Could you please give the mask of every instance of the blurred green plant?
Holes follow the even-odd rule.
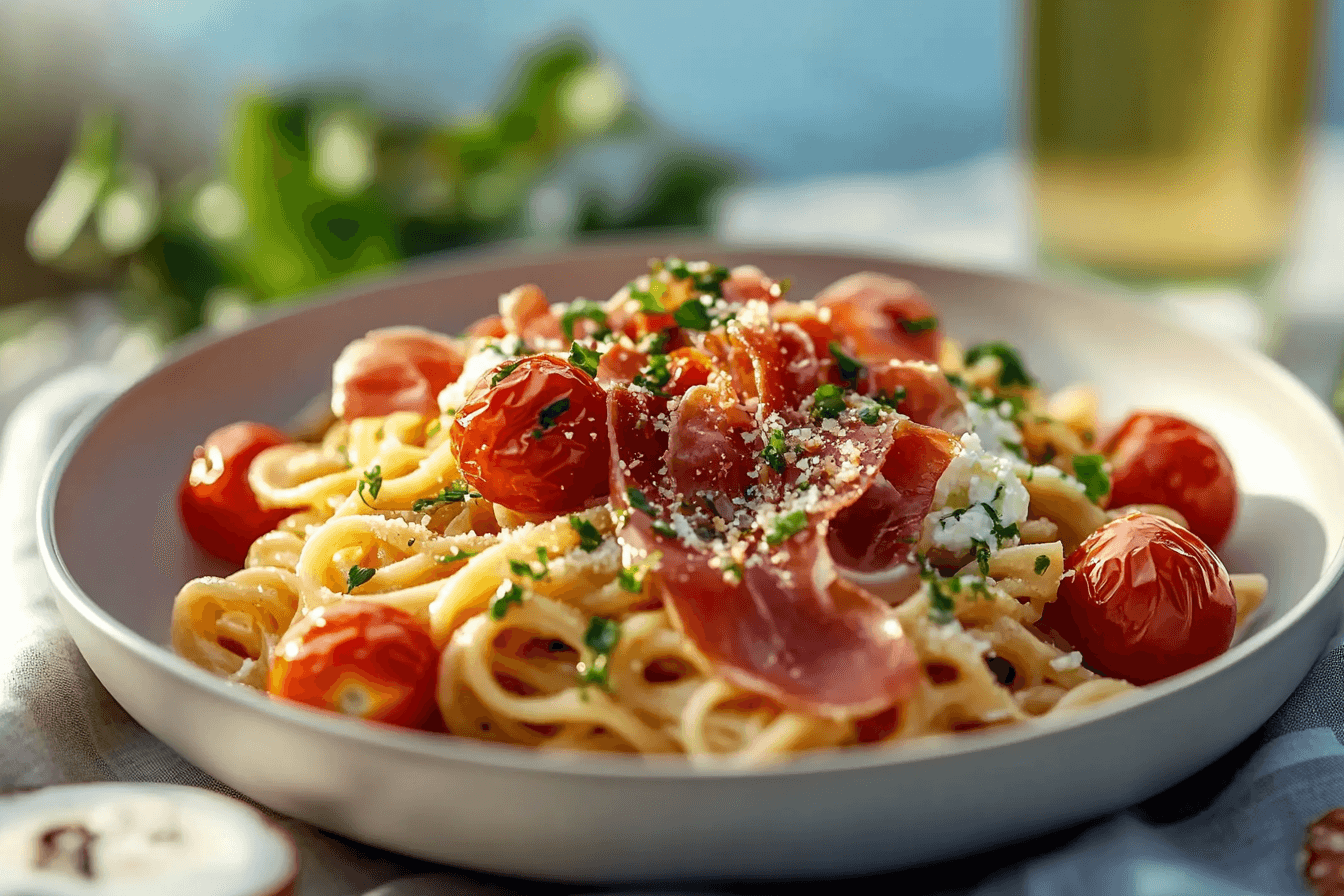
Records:
[[[166,340],[203,325],[245,315],[250,305],[284,299],[351,275],[436,251],[508,237],[565,238],[575,233],[666,226],[701,228],[708,224],[713,194],[736,176],[729,161],[679,144],[630,101],[619,74],[575,38],[549,42],[524,60],[496,108],[480,117],[437,123],[393,119],[358,98],[326,92],[280,97],[242,96],[215,168],[161,187],[161,178],[124,152],[122,117],[110,111],[88,115],[64,167],[29,226],[28,250],[40,263],[117,283],[129,318],[152,324]]]

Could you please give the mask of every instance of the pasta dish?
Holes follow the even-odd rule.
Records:
[[[964,346],[944,334],[934,308],[913,284],[873,273],[854,274],[807,298],[758,269],[660,259],[607,300],[552,304],[537,285],[523,285],[500,298],[499,311],[455,337],[404,326],[373,331],[351,343],[334,361],[329,420],[310,433],[286,433],[255,422],[225,425],[199,446],[178,495],[184,526],[201,547],[242,567],[233,575],[189,581],[174,602],[171,639],[178,654],[216,675],[279,697],[386,724],[535,747],[719,757],[751,764],[802,751],[981,729],[1074,711],[1219,656],[1267,590],[1262,575],[1228,573],[1215,552],[1234,524],[1238,497],[1233,467],[1216,439],[1192,422],[1158,411],[1137,411],[1113,426],[1098,419],[1098,397],[1084,385],[1047,393],[1014,348],[1000,341]]]

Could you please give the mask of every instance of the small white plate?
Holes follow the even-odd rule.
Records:
[[[40,510],[43,553],[70,629],[93,670],[133,717],[192,762],[263,804],[373,845],[477,869],[542,878],[594,882],[854,875],[970,852],[1086,819],[1148,797],[1212,761],[1259,727],[1301,681],[1336,625],[1339,606],[1326,596],[1340,574],[1344,521],[1344,438],[1331,415],[1299,382],[1265,358],[1176,327],[1145,310],[1054,285],[879,259],[664,243],[596,246],[543,256],[483,254],[463,256],[304,306],[217,341],[196,341],[110,403],[66,440],[46,476]],[[280,702],[213,678],[165,648],[171,605],[180,584],[199,574],[228,572],[192,547],[177,522],[172,497],[195,444],[217,426],[242,418],[282,424],[328,385],[331,363],[346,342],[372,328],[405,322],[451,332],[493,309],[498,294],[526,281],[540,284],[552,299],[605,298],[657,256],[672,254],[730,264],[750,262],[793,282],[794,296],[807,296],[841,276],[867,269],[909,278],[930,295],[951,335],[967,342],[997,338],[1015,344],[1049,388],[1083,380],[1097,385],[1111,419],[1133,407],[1169,408],[1209,428],[1230,452],[1244,496],[1240,518],[1224,552],[1231,569],[1268,574],[1271,587],[1258,621],[1222,658],[1074,717],[890,747],[827,752],[761,770],[694,769],[681,761],[546,753],[377,727]]]

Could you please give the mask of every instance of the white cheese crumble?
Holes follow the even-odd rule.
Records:
[[[1081,653],[1077,651],[1076,651],[1056,657],[1050,660],[1050,665],[1053,670],[1062,672],[1079,668],[1082,663],[1082,658]]]
[[[1016,536],[1001,537],[1003,530],[1021,523],[1028,517],[1029,493],[1016,475],[1014,462],[984,450],[979,435],[969,433],[961,437],[961,451],[952,460],[936,484],[932,509],[925,518],[923,528],[925,540],[956,555],[966,555],[982,545],[992,552],[1003,546],[1016,543]]]
[[[514,357],[522,342],[517,336],[509,335],[499,340],[486,343],[466,359],[462,373],[458,380],[447,385],[438,395],[438,403],[441,413],[447,413],[449,408],[459,408],[465,403],[466,395],[483,375],[499,364]]]
[[[970,428],[980,439],[985,451],[991,454],[1008,457],[1018,458],[1022,457],[1022,431],[1011,421],[1012,407],[1006,403],[988,407],[969,400],[965,405],[965,410],[970,422]]]

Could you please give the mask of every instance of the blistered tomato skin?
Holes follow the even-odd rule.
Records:
[[[610,462],[605,391],[584,372],[566,362],[547,355],[534,355],[517,362],[513,370],[491,383],[508,365],[502,365],[479,380],[449,427],[449,438],[464,478],[472,488],[494,503],[523,513],[560,513],[580,509],[590,499],[607,493]]]
[[[937,361],[942,339],[935,310],[921,292],[911,283],[884,275],[872,273],[860,273],[841,279],[824,290],[814,300],[824,314],[829,314],[828,324],[838,335],[846,350],[862,361],[901,360]]]
[[[273,530],[279,522],[292,513],[292,509],[261,509],[247,480],[248,469],[253,459],[264,449],[288,443],[290,439],[280,431],[260,423],[238,422],[221,428],[212,433],[195,449],[192,463],[179,488],[178,501],[180,516],[189,535],[204,550],[239,566],[243,564],[251,544],[262,535]]]
[[[1150,412],[1131,414],[1103,444],[1102,451],[1110,460],[1112,470],[1109,506],[1122,507],[1131,504],[1164,504],[1183,514],[1194,533],[1215,549],[1221,545],[1235,521],[1238,502],[1238,492],[1231,462],[1215,438],[1197,425],[1176,416]]]
[[[1067,559],[1056,600],[1047,606],[1041,627],[1057,631],[1082,654],[1085,665],[1102,674],[1145,685],[1171,676],[1221,655],[1232,642],[1236,621],[1236,602],[1228,573],[1210,548],[1187,529],[1153,514],[1135,513],[1111,521],[1088,537]]]
[[[424,727],[433,717],[438,654],[426,629],[410,614],[391,607],[358,600],[348,600],[312,611],[288,630],[276,647],[267,688],[273,695],[362,719],[413,728]]]

